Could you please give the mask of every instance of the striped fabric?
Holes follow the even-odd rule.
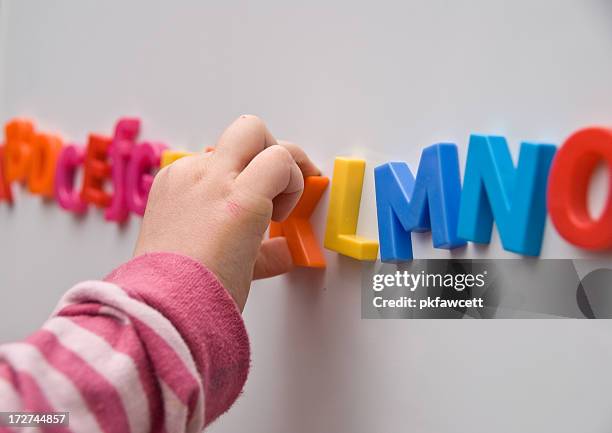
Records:
[[[0,411],[70,411],[70,426],[39,429],[28,428],[23,431],[84,432],[92,433],[113,432],[198,432],[232,405],[243,387],[249,368],[249,346],[247,334],[237,307],[212,273],[190,258],[170,253],[155,253],[141,256],[121,266],[104,281],[88,281],[78,284],[65,294],[52,316],[41,329],[23,341],[0,346]],[[16,430],[0,427],[2,433]]]

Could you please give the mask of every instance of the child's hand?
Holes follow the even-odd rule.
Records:
[[[246,301],[252,279],[273,276],[288,271],[293,263],[284,237],[262,241],[270,220],[280,221],[286,218],[302,194],[305,176],[321,174],[317,168],[300,148],[293,144],[277,142],[260,119],[254,116],[241,116],[222,134],[215,151],[183,158],[161,170],[157,175],[151,189],[136,248],[135,255],[158,251],[182,253],[199,261],[216,275],[242,310]]]

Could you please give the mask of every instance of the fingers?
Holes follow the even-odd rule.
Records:
[[[291,255],[287,245],[286,239],[282,237],[278,237],[263,241],[254,266],[253,279],[258,279],[267,278],[282,274],[290,271],[293,267]]]
[[[321,174],[321,172],[317,166],[313,163],[307,155],[306,152],[297,145],[288,141],[282,140],[278,140],[278,144],[282,146],[289,151],[296,163],[300,169],[304,177],[311,176],[317,176]]]
[[[267,128],[264,122],[256,116],[248,115],[243,115],[237,119],[224,131],[217,144],[215,152],[215,162],[221,165],[223,170],[232,171],[240,171],[249,164],[254,157],[266,148],[278,144]]]
[[[279,144],[288,150],[302,172],[304,176],[320,175],[320,171],[303,150],[295,144],[287,141],[277,141],[268,130],[264,122],[256,116],[250,115],[243,115],[234,121],[225,131],[220,138],[216,148],[216,159],[222,164],[224,169],[240,171],[259,153],[268,147]]]
[[[273,205],[272,219],[277,221],[285,219],[298,201],[303,190],[303,176],[320,175],[320,171],[299,146],[285,141],[278,143],[270,133],[262,120],[255,116],[245,115],[237,119],[222,135],[213,156],[215,161],[214,166],[220,168],[223,172],[233,171],[238,173],[236,180],[237,187],[262,196],[272,201]]]
[[[244,170],[239,174],[235,181],[235,186],[240,190],[245,190],[268,199],[272,201],[273,205],[272,219],[277,221],[285,219],[299,199],[303,190],[304,184],[302,173],[290,153],[283,147],[276,145],[264,150],[254,157]]]

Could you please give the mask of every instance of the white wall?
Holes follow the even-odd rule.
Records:
[[[442,140],[459,144],[463,163],[470,132],[505,134],[516,156],[520,140],[560,143],[573,129],[590,124],[609,124],[612,117],[612,6],[606,0],[416,1],[362,3],[337,0],[302,2],[293,6],[281,1],[133,1],[3,0],[0,7],[0,89],[0,122],[20,114],[34,118],[42,129],[60,131],[67,140],[83,143],[89,131],[111,133],[114,121],[121,115],[140,115],[144,121],[143,137],[164,140],[174,147],[194,150],[213,143],[226,124],[243,112],[262,115],[275,135],[301,143],[329,176],[335,155],[363,156],[368,161],[359,232],[375,238],[377,234],[372,168],[379,163],[399,159],[416,165],[422,147]],[[255,284],[245,314],[253,349],[252,372],[240,402],[210,430],[214,432],[517,432],[605,432],[612,427],[609,405],[612,383],[612,324],[606,321],[368,321],[360,319],[360,263],[327,251],[327,272],[300,270],[286,277]],[[80,220],[23,192],[12,209],[0,205],[0,342],[23,337],[41,324],[62,292],[80,279],[101,277],[130,256],[139,224],[135,217],[124,230],[103,221],[101,213],[93,210]],[[542,257],[590,257],[564,242],[548,224]],[[502,250],[496,235],[490,247],[467,249],[458,256],[517,257]],[[447,251],[432,249],[428,235],[415,235],[416,257],[448,257]],[[323,235],[327,194],[314,218],[319,236]],[[594,187],[596,203],[605,195],[605,172]]]

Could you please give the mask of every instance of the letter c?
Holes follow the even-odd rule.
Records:
[[[68,145],[62,149],[59,155],[56,168],[54,187],[54,193],[57,201],[60,206],[67,210],[78,214],[82,213],[86,210],[87,204],[81,199],[79,191],[74,188],[75,175],[78,166],[82,164],[84,159],[84,150],[74,145]]]

